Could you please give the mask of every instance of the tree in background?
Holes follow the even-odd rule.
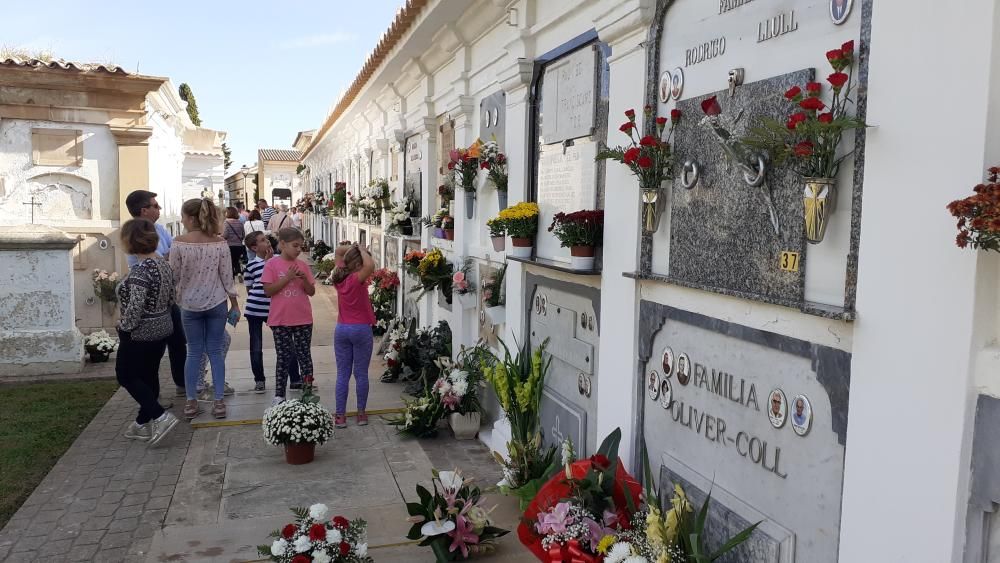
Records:
[[[232,162],[231,159],[231,150],[224,141],[222,144],[222,151],[224,155],[224,170],[228,170]]]
[[[201,121],[196,101],[191,89],[187,83],[182,83],[179,87],[179,95],[181,99],[187,103],[187,112],[192,122],[196,126],[201,126]]]

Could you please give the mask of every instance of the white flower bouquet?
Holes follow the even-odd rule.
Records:
[[[92,278],[94,293],[102,302],[114,303],[118,301],[116,290],[119,279],[118,272],[109,272],[105,270],[95,269],[92,274]]]
[[[362,519],[349,520],[341,515],[328,519],[329,513],[328,506],[321,504],[315,504],[308,508],[291,508],[292,512],[296,515],[296,520],[271,533],[274,540],[271,544],[258,546],[258,552],[272,561],[283,563],[370,563],[374,560],[368,555],[367,536],[367,522]]]
[[[318,402],[306,402],[293,399],[282,402],[268,409],[263,416],[262,424],[265,441],[272,445],[301,444],[309,443],[314,444],[322,444],[332,437],[334,428],[331,413]]]
[[[119,346],[118,339],[110,335],[105,330],[102,330],[86,335],[83,340],[85,351],[94,359],[106,360],[109,355],[117,350]]]

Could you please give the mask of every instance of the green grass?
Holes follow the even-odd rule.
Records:
[[[0,450],[0,529],[4,526],[118,387],[117,381],[79,381],[0,385]]]

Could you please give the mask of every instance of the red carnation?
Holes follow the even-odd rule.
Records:
[[[827,77],[828,82],[831,84],[835,91],[839,91],[848,81],[849,77],[846,73],[840,72],[835,72]]]
[[[625,111],[625,115],[631,120],[635,117],[635,111],[634,109],[630,109]]]
[[[651,147],[657,145],[657,139],[650,135],[645,135],[640,141],[640,145],[645,146]]]
[[[789,130],[793,130],[797,128],[798,122],[792,119],[789,119],[786,124],[786,126]]]
[[[818,98],[806,98],[799,103],[801,108],[807,110],[817,111],[821,110],[825,108],[825,104]]]
[[[822,87],[820,83],[816,82],[810,82],[806,84],[806,89],[810,95],[815,96],[819,95]]]
[[[652,159],[647,156],[643,156],[637,159],[637,163],[640,168],[648,168],[652,167],[653,163]]]
[[[639,157],[640,153],[640,149],[636,147],[632,147],[625,151],[623,158],[623,163],[628,164],[632,164]]]
[[[281,534],[284,539],[290,539],[294,536],[297,529],[294,524],[288,524],[282,528]]]
[[[670,113],[670,118],[673,123],[676,123],[680,121],[681,115],[681,111],[678,109],[672,109]]]
[[[790,117],[790,120],[799,123],[806,121],[807,115],[803,112],[797,112]]]
[[[656,125],[661,128],[665,126],[667,122],[667,118],[661,116],[656,118]]]
[[[489,162],[484,160],[480,163],[481,169],[489,169],[490,165]]]
[[[321,524],[313,524],[309,529],[309,539],[312,541],[321,541],[326,539],[326,529],[325,525]]]
[[[303,554],[299,554],[292,558],[291,563],[311,563],[311,558]]]
[[[802,141],[796,145],[793,149],[794,155],[801,157],[807,157],[811,156],[813,149],[813,144],[809,141]]]
[[[720,115],[722,111],[721,107],[718,102],[716,96],[713,96],[701,102],[701,107],[703,111],[706,115],[713,116]]]
[[[630,121],[625,123],[620,126],[620,131],[631,134],[631,130],[636,127],[634,123]]]
[[[799,96],[800,96],[802,89],[798,86],[794,86],[785,92],[784,96],[789,100],[793,100]]]
[[[454,170],[455,166],[455,162],[454,161],[450,161],[447,166],[448,169],[450,170]]]
[[[827,124],[832,123],[833,119],[832,112],[826,112],[826,113],[819,114],[817,118],[819,122]]]
[[[832,63],[841,59],[843,55],[843,51],[839,49],[835,49],[827,52],[826,55],[828,61]]]
[[[350,545],[346,542],[341,542],[339,545],[340,555],[343,556],[347,556],[350,552]]]
[[[644,114],[649,115],[651,115],[653,110],[651,106],[650,105],[646,105],[645,107],[644,105]]]
[[[333,527],[343,530],[347,530],[349,526],[349,521],[345,517],[341,516],[337,516],[332,519]]]
[[[855,47],[855,43],[854,40],[850,40],[842,44],[841,51],[843,57],[850,59],[853,55]]]

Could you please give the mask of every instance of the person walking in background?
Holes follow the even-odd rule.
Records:
[[[245,224],[249,217],[249,213],[244,207],[242,202],[237,204],[237,208],[241,224]]]
[[[250,212],[247,223],[243,226],[246,233],[260,232],[266,234],[267,225],[262,219],[261,215],[259,210],[255,208]],[[254,258],[254,254],[248,247],[247,252],[247,258],[248,262]]]
[[[344,253],[343,264],[335,268],[332,279],[338,295],[338,319],[334,336],[334,345],[337,368],[335,425],[339,428],[346,427],[346,406],[352,369],[355,379],[358,407],[357,422],[360,427],[368,424],[366,409],[369,387],[368,370],[373,348],[373,336],[372,327],[376,321],[367,289],[367,281],[375,269],[375,262],[369,252],[355,244]]]
[[[158,403],[159,387],[159,364],[167,346],[167,339],[174,330],[171,315],[171,308],[174,303],[174,284],[171,269],[157,253],[159,238],[154,223],[147,219],[139,218],[126,221],[121,228],[121,240],[126,251],[138,259],[116,288],[120,309],[120,319],[117,326],[119,345],[115,368],[117,380],[139,405],[139,412],[124,434],[126,438],[144,441],[155,446],[179,421]]]
[[[315,280],[307,264],[299,259],[304,241],[302,233],[296,229],[288,227],[277,232],[281,254],[265,263],[261,277],[261,283],[265,293],[271,300],[267,323],[273,333],[277,357],[277,367],[274,405],[285,400],[288,371],[289,355],[295,355],[305,384],[311,384],[313,376],[313,366],[311,357],[312,313],[309,298],[315,294]]]
[[[268,222],[268,230],[273,233],[277,233],[282,229],[288,227],[293,227],[293,222],[288,212],[288,208],[286,205],[282,204],[279,209],[281,210],[274,214]]]
[[[239,220],[239,215],[236,208],[231,206],[226,208],[226,219],[223,226],[223,235],[229,247],[234,278],[238,278],[242,272],[242,260],[244,253],[243,241],[245,234],[243,225]]]
[[[166,228],[157,222],[160,217],[161,207],[156,200],[157,194],[146,190],[135,190],[126,197],[126,207],[133,218],[142,218],[147,219],[154,223],[159,240],[156,249],[156,254],[167,260],[172,242],[172,236]],[[169,358],[171,374],[175,387],[175,393],[178,398],[186,395],[185,389],[184,368],[187,352],[185,335],[183,329],[180,314],[180,308],[174,303],[171,307],[171,318],[174,332],[167,338],[167,347]],[[127,254],[126,259],[130,269],[140,262],[134,254]]]
[[[201,412],[196,395],[196,388],[200,373],[200,359],[207,352],[211,365],[214,391],[213,417],[223,418],[227,415],[223,397],[225,382],[225,359],[222,351],[227,313],[235,318],[239,316],[238,304],[232,271],[230,253],[226,241],[218,236],[221,217],[217,207],[208,199],[192,199],[184,202],[181,209],[182,221],[187,232],[175,239],[169,259],[169,263],[175,275],[178,303],[181,308],[181,316],[188,342],[188,352],[185,364],[185,376],[187,401],[184,411],[185,418],[190,421]],[[225,304],[228,297],[229,307]]]
[[[296,206],[292,208],[291,215],[292,226],[297,229],[301,230],[302,226],[302,214],[299,208]]]
[[[269,224],[270,220],[274,215],[277,211],[272,207],[271,207],[265,199],[260,199],[258,202],[257,208],[260,212],[262,219],[266,223],[264,224]]]

